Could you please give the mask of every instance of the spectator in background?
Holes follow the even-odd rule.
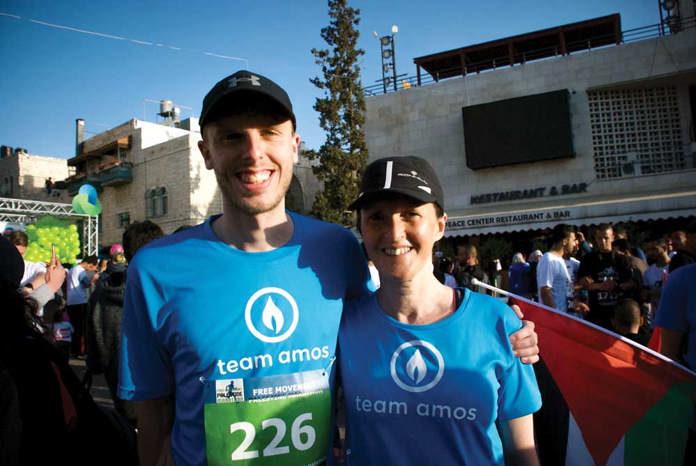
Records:
[[[104,273],[98,282],[89,300],[90,306],[89,318],[87,320],[88,331],[87,360],[87,367],[94,374],[103,373],[116,409],[120,413],[134,425],[136,424],[136,414],[133,402],[121,400],[117,395],[120,354],[121,322],[127,272],[126,249],[129,259],[145,244],[164,235],[160,227],[150,221],[130,223],[124,232],[122,240],[125,248],[117,242],[110,249],[111,258]]]
[[[98,257],[93,255],[87,257],[69,270],[67,284],[67,311],[74,328],[74,333],[72,343],[72,352],[73,356],[85,356],[85,343],[84,338],[86,329],[85,320],[88,310],[88,293],[92,285],[98,280],[100,275],[97,271]],[[93,272],[91,279],[87,272]]]
[[[685,365],[693,370],[696,370],[696,285],[696,264],[690,264],[682,267],[670,274],[669,278],[664,286],[659,308],[656,314],[656,326],[660,327],[662,340],[661,351],[664,355]],[[694,419],[689,430],[684,464],[693,464],[696,457],[696,419]]]
[[[56,297],[64,282],[66,277],[66,271],[55,256],[52,256],[51,260],[47,267],[44,263],[37,263],[24,260],[24,256],[28,243],[28,237],[23,231],[14,231],[8,236],[8,240],[13,244],[21,256],[24,266],[24,272],[20,284],[23,293],[27,296],[34,300],[37,304],[35,312],[37,317],[43,317],[44,307]]]
[[[68,364],[65,357],[46,334],[38,331],[44,326],[35,318],[34,303],[16,291],[23,273],[23,262],[17,250],[4,238],[0,238],[0,300],[2,304],[2,323],[0,327],[0,371],[2,378],[0,389],[0,461],[3,466],[26,465],[83,465],[90,464],[113,465],[135,465],[134,433],[128,432],[130,443],[125,442],[125,433],[114,428],[111,419],[94,401]],[[49,264],[48,275],[53,273],[55,264]]]
[[[530,266],[525,260],[524,255],[520,252],[516,252],[512,258],[512,263],[509,269],[508,291],[523,297],[530,298],[532,297],[531,287]]]
[[[667,251],[667,244],[657,242],[650,246],[647,250],[648,267],[643,275],[643,285],[646,296],[645,301],[649,302],[649,310],[647,316],[649,327],[652,327],[652,322],[654,318],[654,314],[658,307],[663,286],[668,276],[668,267],[670,260]]]
[[[52,191],[53,187],[53,182],[51,177],[48,177],[45,182],[45,188],[47,195],[50,195]]]
[[[638,257],[634,256],[627,240],[625,239],[617,239],[612,242],[612,249],[618,254],[624,256],[630,267],[638,272],[640,276],[642,282],[642,277],[648,267],[647,263]]]
[[[454,270],[454,261],[448,257],[441,257],[439,260],[439,267],[443,277],[443,283],[447,286],[453,288],[457,288],[457,283],[455,278],[453,274]]]
[[[580,230],[576,231],[576,236],[578,243],[578,253],[580,258],[587,254],[591,252],[593,248],[591,244],[587,241],[583,233]]]
[[[158,225],[148,220],[131,223],[124,232],[122,239],[122,244],[126,260],[130,262],[140,248],[146,244],[162,236],[163,236],[163,231]]]
[[[576,247],[575,227],[568,225],[560,224],[554,227],[552,234],[552,245],[549,251],[543,255],[539,262],[537,270],[538,301],[562,312],[567,312],[573,307],[568,305],[574,295],[572,282],[563,256],[572,254]]]
[[[530,265],[530,291],[532,294],[532,299],[537,301],[538,297],[537,274],[538,263],[541,258],[543,254],[538,248],[530,253],[528,261]]]
[[[639,303],[633,299],[627,298],[619,302],[615,308],[611,320],[612,325],[611,330],[625,337],[642,345],[647,346],[650,339],[651,333],[645,326],[645,317]]]
[[[457,246],[457,256],[458,266],[455,272],[455,279],[460,287],[468,288],[473,290],[472,279],[475,278],[485,283],[489,283],[488,276],[480,264],[477,249],[474,245],[468,244]]]
[[[686,232],[683,230],[676,230],[670,234],[668,239],[669,243],[669,254],[670,258],[676,254],[677,250],[684,246],[686,242]]]
[[[633,255],[626,239],[615,239],[612,244],[612,248],[616,254],[624,257],[630,269],[632,281],[636,284],[635,288],[626,291],[624,297],[634,299],[642,305],[643,301],[643,276],[648,267],[646,262]],[[647,313],[647,308],[642,311],[643,315]]]
[[[627,243],[627,248],[632,256],[637,258],[644,262],[648,261],[647,260],[645,252],[637,245],[630,242],[626,229],[621,225],[614,226],[615,240],[625,240]]]
[[[614,240],[613,227],[607,223],[598,226],[595,233],[596,247],[592,252],[583,257],[578,273],[578,285],[588,291],[590,310],[586,318],[590,321],[605,328],[610,328],[614,308],[621,299],[640,289],[639,284],[634,281],[631,269],[624,256],[619,255],[612,250],[612,244]]]
[[[24,273],[22,277],[20,287],[24,287],[31,283],[39,274],[45,274],[46,270],[46,266],[44,263],[27,261],[24,257],[28,246],[28,237],[25,232],[19,230],[15,230],[7,237],[16,248],[22,257],[24,264]]]
[[[696,262],[696,220],[692,220],[688,225],[685,231],[676,232],[672,234],[672,239],[676,252],[671,258],[669,266],[669,271],[670,273],[683,266],[688,264],[692,264]],[[680,233],[681,240],[675,241],[675,233]]]

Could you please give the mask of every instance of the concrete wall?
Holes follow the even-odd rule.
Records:
[[[65,159],[21,153],[0,160],[0,182],[3,188],[8,189],[5,185],[6,181],[12,179],[12,188],[8,193],[8,197],[31,200],[58,202],[65,202],[70,197],[58,190],[49,196],[45,189],[45,181],[50,177],[54,182],[68,177],[68,167]]]
[[[623,179],[597,180],[595,176],[587,91],[594,88],[624,86],[675,85],[679,93],[682,140],[689,141],[689,125],[692,118],[688,103],[688,84],[695,84],[696,60],[696,30],[692,28],[679,34],[565,56],[453,79],[421,87],[416,87],[389,94],[367,98],[365,130],[370,159],[391,155],[415,155],[429,159],[443,182],[449,213],[465,213],[471,209],[470,195],[547,185],[587,182],[590,186],[586,195],[610,195],[651,190],[657,191],[692,186],[696,172],[690,171]],[[461,107],[568,88],[571,92],[570,105],[575,158],[524,164],[472,171],[466,165]],[[512,207],[528,201],[511,201]]]
[[[124,228],[119,226],[119,213],[129,212],[131,222],[148,219],[145,197],[148,190],[163,186],[167,191],[167,214],[149,219],[161,226],[165,233],[170,233],[180,226],[199,223],[201,217],[197,210],[204,201],[198,198],[199,186],[192,188],[201,176],[196,168],[201,158],[196,142],[201,138],[199,133],[132,120],[133,145],[127,159],[133,164],[133,182],[115,187],[106,187],[100,195],[103,208],[102,219],[102,229],[100,241],[102,245],[120,241]],[[211,184],[203,175],[203,184]]]

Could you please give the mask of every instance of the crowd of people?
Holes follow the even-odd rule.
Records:
[[[622,225],[601,224],[592,228],[591,239],[587,239],[580,230],[570,225],[557,224],[549,234],[548,250],[532,250],[527,258],[523,252],[515,252],[510,259],[496,262],[510,265],[482,268],[475,245],[470,244],[457,245],[455,258],[434,255],[435,273],[442,282],[454,286],[473,288],[470,282],[472,278],[498,287],[516,295],[531,299],[618,333],[646,346],[650,337],[663,288],[671,272],[682,266],[696,262],[696,222],[690,221],[685,228],[662,234],[638,244],[632,243]]]
[[[515,253],[508,268],[501,258],[484,268],[474,244],[460,244],[453,259],[433,253],[446,227],[445,194],[429,162],[417,157],[380,157],[366,168],[353,204],[362,245],[349,230],[285,210],[285,200],[301,143],[288,93],[268,78],[242,70],[217,83],[202,100],[200,150],[207,169],[214,171],[222,196],[223,213],[168,236],[148,220],[130,225],[103,262],[91,255],[67,271],[54,255],[48,265],[26,263],[21,257],[27,241],[20,231],[0,240],[2,298],[8,304],[8,325],[0,326],[1,445],[17,445],[3,449],[0,464],[48,464],[61,444],[71,445],[63,462],[74,464],[117,464],[214,464],[277,457],[284,464],[321,464],[331,457],[343,464],[538,464],[532,416],[542,402],[532,366],[540,354],[533,326],[499,300],[474,290],[476,281],[493,283],[637,340],[650,325],[663,283],[687,281],[671,269],[694,260],[696,234],[693,223],[667,243],[657,241],[642,245],[648,257],[611,225],[599,225],[591,243],[570,225],[555,226],[547,252]],[[100,411],[68,365],[68,357],[85,358],[90,373],[103,373],[114,398],[116,417]],[[680,319],[657,316],[666,325],[669,350],[680,356],[679,342],[690,330]],[[259,433],[274,429],[275,439]],[[137,455],[132,451],[137,427]]]
[[[107,255],[99,261],[96,255],[87,256],[75,265],[61,264],[54,253],[48,264],[30,262],[24,259],[28,235],[17,229],[0,239],[3,258],[1,272],[3,310],[5,319],[0,337],[0,377],[2,381],[0,445],[0,465],[46,464],[60,458],[59,462],[79,465],[95,464],[95,458],[107,455],[99,464],[137,464],[134,407],[116,396],[120,350],[120,325],[128,261],[140,247],[163,234],[159,226],[149,221],[130,224],[123,234],[123,244],[114,244]],[[106,409],[96,404],[89,392],[90,381],[93,374],[104,374],[116,410]],[[69,363],[70,358],[86,360],[86,377],[80,380]],[[41,439],[40,449],[35,439]]]

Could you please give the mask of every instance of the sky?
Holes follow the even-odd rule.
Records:
[[[322,93],[308,80],[321,74],[310,49],[327,47],[319,33],[329,22],[326,0],[219,0],[215,1],[147,0],[96,1],[92,0],[0,0],[0,145],[25,148],[32,154],[64,158],[75,156],[75,119],[84,118],[87,138],[135,118],[150,121],[160,121],[158,100],[169,99],[182,108],[182,118],[199,115],[202,98],[217,81],[240,69],[248,69],[273,79],[286,89],[292,99],[298,123],[298,131],[309,148],[318,148],[325,139],[312,105]],[[363,87],[371,85],[381,78],[380,44],[373,34],[388,35],[394,23],[398,26],[395,43],[397,73],[415,76],[413,58],[434,53],[619,12],[623,30],[659,23],[658,0],[448,0],[412,1],[352,0],[349,5],[360,10],[359,47],[365,52],[360,61]]]

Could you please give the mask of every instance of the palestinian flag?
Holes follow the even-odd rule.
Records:
[[[519,305],[527,319],[535,323],[543,360],[535,366],[543,401],[542,409],[535,415],[535,429],[540,459],[543,465],[646,465],[681,466],[696,395],[696,375],[661,355],[605,329],[522,298],[513,298],[513,302]]]

